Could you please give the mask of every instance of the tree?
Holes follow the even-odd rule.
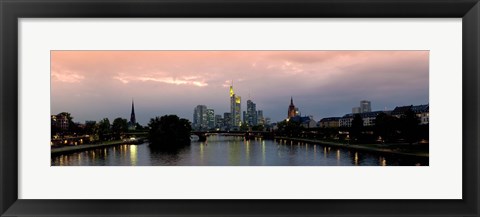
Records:
[[[394,140],[396,136],[396,132],[398,129],[398,123],[397,125],[398,120],[397,118],[386,114],[382,112],[382,113],[378,114],[375,120],[375,133],[383,139],[383,141],[389,141]]]
[[[116,139],[121,139],[121,135],[125,133],[128,129],[128,121],[125,119],[118,117],[113,122],[112,127],[112,131]]]
[[[94,122],[86,122],[85,127],[85,134],[89,135],[89,141],[92,142],[99,139],[99,125]]]
[[[164,115],[166,116],[152,118],[147,126],[149,126],[148,139],[151,147],[163,149],[174,149],[185,146],[190,144],[190,134],[192,130],[190,122],[187,120],[179,117],[175,115]]]
[[[111,127],[110,122],[108,118],[103,118],[99,123],[98,128],[99,136],[100,140],[106,141],[106,140],[110,139],[111,129]]]
[[[358,114],[355,114],[353,118],[349,134],[352,141],[356,141],[360,139],[361,134],[363,130],[363,121],[362,117]]]
[[[138,123],[136,123],[136,128],[135,129],[139,131],[144,130],[144,127]]]
[[[287,121],[283,121],[278,123],[277,125],[278,129],[278,133],[288,137],[294,138],[295,137],[299,137],[300,133],[304,128],[300,125],[300,122],[291,120]]]
[[[419,135],[418,127],[420,122],[419,118],[416,115],[411,109],[409,109],[402,115],[400,119],[401,123],[401,129],[403,138],[410,144],[414,143],[414,142],[418,141]]]
[[[245,122],[243,122],[240,127],[239,130],[242,131],[248,131],[249,129],[249,127],[247,123]]]
[[[264,131],[265,129],[263,125],[257,125],[252,127],[252,131]]]

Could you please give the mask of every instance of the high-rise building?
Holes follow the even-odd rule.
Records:
[[[366,100],[362,100],[361,102],[360,100],[360,106],[358,107],[353,107],[352,109],[352,113],[355,114],[362,113],[371,112],[371,102]]]
[[[360,105],[361,113],[370,112],[371,112],[371,102],[366,100],[362,100],[360,103]]]
[[[208,129],[211,129],[215,128],[215,116],[214,109],[207,109],[207,123]]]
[[[298,107],[297,109],[293,103],[293,97],[291,97],[291,102],[288,109],[288,118],[291,118],[297,115],[298,113]]]
[[[215,128],[223,128],[224,126],[224,120],[222,116],[220,115],[215,115]]]
[[[245,121],[248,125],[249,126],[256,126],[258,123],[257,118],[256,104],[251,101],[252,100],[247,100],[247,108]]]
[[[237,128],[241,126],[241,97],[236,95],[234,92],[233,87],[233,82],[231,87],[230,85],[230,105],[231,123],[231,127],[233,128]]]
[[[260,125],[264,125],[265,123],[265,121],[263,115],[263,110],[258,110],[257,113],[257,124]]]
[[[226,112],[225,114],[224,112],[224,124],[223,124],[226,129],[230,129],[231,128],[232,120],[231,120],[232,118],[231,113]]]
[[[134,106],[134,102],[132,98],[131,117],[130,115],[129,127],[128,125],[129,130],[135,130],[136,128],[136,122],[137,124],[136,120]]]
[[[207,129],[208,125],[207,107],[204,105],[197,105],[194,110],[193,119],[193,125],[192,127],[197,130],[202,130]]]

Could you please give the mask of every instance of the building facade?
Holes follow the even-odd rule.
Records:
[[[340,117],[327,117],[329,118],[324,118],[319,121],[319,127],[324,128],[338,128],[340,125]]]
[[[214,109],[208,109],[208,107],[206,111],[207,113],[207,127],[208,129],[212,129],[215,128],[215,114]]]
[[[371,112],[371,102],[366,100],[362,100],[361,102],[360,100],[360,107],[361,113]]]
[[[247,110],[245,114],[246,116],[245,121],[248,126],[254,126],[258,125],[258,115],[256,109],[256,104],[251,101],[252,100],[247,100]]]
[[[204,105],[197,105],[194,109],[193,119],[192,128],[196,129],[197,130],[204,130],[208,128],[208,124],[207,107]]]

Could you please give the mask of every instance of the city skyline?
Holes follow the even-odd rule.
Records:
[[[215,115],[230,111],[229,94],[230,83],[233,79],[236,94],[242,98],[241,107],[242,112],[247,110],[246,100],[253,100],[257,107],[262,109],[265,117],[269,117],[275,122],[285,119],[291,96],[295,101],[295,106],[299,107],[302,115],[312,115],[318,122],[321,118],[348,114],[362,100],[372,101],[372,110],[392,109],[396,106],[416,104],[428,104],[428,51],[52,51],[51,70],[52,81],[51,100],[51,113],[55,114],[65,111],[70,112],[76,122],[83,122],[87,120],[99,120],[103,118],[129,117],[131,98],[135,99],[136,120],[142,125],[146,125],[150,118],[167,114],[175,114],[192,121],[192,108],[198,105],[204,105],[215,110]]]

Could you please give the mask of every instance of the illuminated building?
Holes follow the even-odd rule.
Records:
[[[214,109],[207,109],[207,125],[209,129],[213,129],[215,126],[215,116]]]
[[[198,105],[194,108],[193,123],[193,128],[199,130],[206,129],[208,126],[208,122],[207,107],[204,105]]]
[[[258,110],[257,113],[257,124],[262,125],[266,124],[265,123],[264,117],[263,116],[263,112],[262,110]]]
[[[360,103],[360,105],[361,113],[370,112],[371,112],[371,102],[366,100],[362,100]]]
[[[230,105],[231,123],[231,127],[235,129],[241,126],[241,97],[236,95],[234,92],[233,87],[233,83],[231,87],[230,85]]]

